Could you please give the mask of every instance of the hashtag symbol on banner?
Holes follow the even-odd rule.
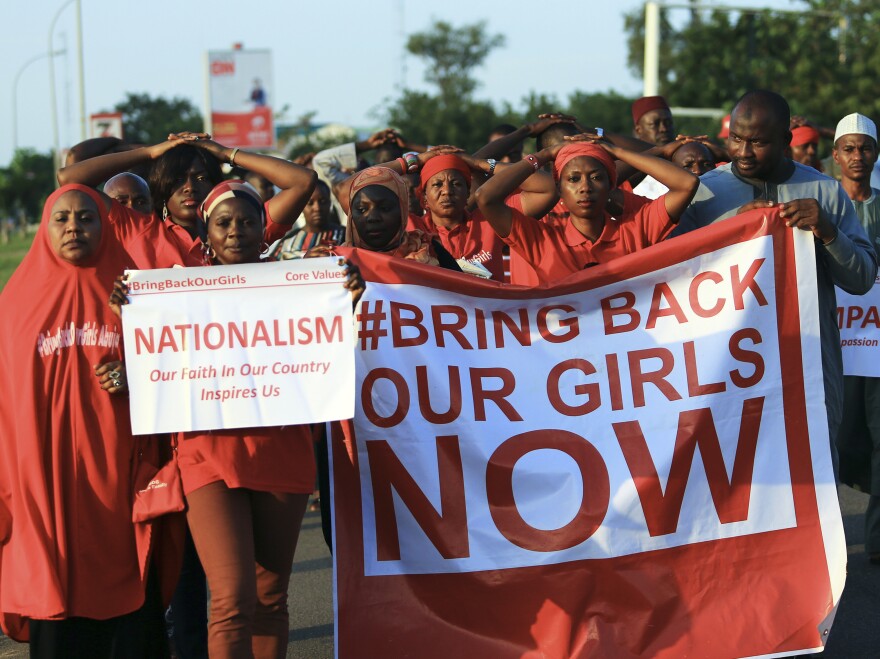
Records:
[[[375,302],[375,311],[370,310],[370,301],[363,301],[361,305],[361,312],[357,315],[357,319],[360,323],[360,327],[359,336],[361,340],[361,350],[368,350],[367,343],[371,338],[369,350],[377,350],[379,338],[387,336],[387,330],[382,327],[383,322],[387,319],[387,315],[383,310],[383,300],[379,300]]]

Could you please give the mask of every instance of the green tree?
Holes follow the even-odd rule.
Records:
[[[481,65],[492,51],[504,44],[503,35],[490,35],[484,22],[457,27],[443,21],[435,21],[427,31],[411,35],[407,43],[407,50],[427,63],[425,80],[438,88],[434,95],[419,91],[404,90],[401,96],[389,106],[384,114],[389,124],[397,128],[411,141],[429,144],[452,143],[467,149],[475,149],[485,143],[489,131],[498,121],[498,114],[490,102],[473,99],[473,94],[479,85],[473,71]]]
[[[22,218],[30,222],[39,222],[43,205],[48,196],[55,188],[55,170],[51,153],[40,153],[32,149],[17,149],[8,167],[0,168],[0,215]]]
[[[203,118],[198,109],[188,99],[177,97],[167,99],[159,96],[153,97],[145,93],[127,93],[125,100],[116,104],[115,111],[122,113],[125,139],[129,143],[154,144],[165,140],[169,133],[187,130],[194,131],[203,131]]]
[[[692,11],[680,28],[674,28],[666,11],[661,11],[660,91],[672,105],[728,108],[745,91],[756,88],[771,88],[786,97],[795,113],[802,114],[819,123],[833,126],[839,118],[853,111],[875,116],[880,108],[880,101],[874,80],[880,63],[880,5],[872,0],[798,0],[803,13]],[[624,17],[629,39],[629,65],[635,74],[642,75],[643,51],[643,13],[637,10]],[[841,33],[840,18],[846,18],[847,28]]]
[[[504,36],[499,34],[489,35],[486,30],[486,22],[481,22],[456,28],[444,21],[435,21],[430,30],[411,35],[407,43],[407,50],[414,55],[427,61],[429,66],[425,75],[426,81],[437,86],[444,104],[455,104],[460,100],[470,98],[479,83],[472,75],[472,71],[483,63],[492,50],[504,45]]]
[[[596,93],[587,93],[576,91],[570,95],[566,112],[578,118],[579,122],[586,128],[601,127],[607,131],[624,134],[628,134],[632,132],[631,105],[634,99],[629,97],[623,96],[613,91]]]

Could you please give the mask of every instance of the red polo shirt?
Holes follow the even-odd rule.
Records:
[[[525,286],[536,286],[540,283],[540,279],[535,270],[520,254],[511,249],[510,268],[510,283]],[[645,205],[652,203],[651,199],[623,190],[623,210],[620,220],[611,219],[615,222],[628,222]],[[569,223],[570,212],[560,198],[555,207],[540,221],[549,226],[564,230]]]
[[[496,233],[489,222],[485,219],[480,210],[476,208],[465,222],[450,229],[434,224],[429,213],[419,219],[423,224],[419,227],[414,216],[410,216],[409,221],[411,225],[438,236],[444,248],[455,258],[481,264],[491,272],[493,281],[505,282],[503,254],[504,242]],[[504,201],[515,213],[523,214],[520,194],[513,194]]]
[[[660,197],[630,213],[625,213],[620,220],[607,217],[602,233],[593,243],[577,230],[570,220],[563,225],[554,225],[536,221],[525,216],[513,209],[511,233],[504,241],[511,247],[511,284],[532,285],[555,282],[590,265],[603,263],[652,245],[664,239],[675,226],[666,209],[664,197]],[[531,279],[520,265],[526,265],[533,268]]]

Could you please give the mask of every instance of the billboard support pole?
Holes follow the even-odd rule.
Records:
[[[204,99],[203,128],[204,132],[210,135],[212,134],[212,117],[211,94],[211,83],[210,60],[209,53],[206,51],[203,58],[204,64]]]

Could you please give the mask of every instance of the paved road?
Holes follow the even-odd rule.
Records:
[[[877,622],[880,611],[880,567],[870,565],[864,553],[863,513],[867,504],[867,496],[842,486],[840,496],[849,555],[847,582],[835,622],[825,652],[820,655],[823,659],[880,659],[880,626]],[[329,659],[333,657],[332,562],[321,535],[320,518],[317,513],[308,513],[304,522],[290,587],[291,617],[290,643],[287,654],[288,659]],[[27,649],[0,636],[0,659],[28,657]]]

